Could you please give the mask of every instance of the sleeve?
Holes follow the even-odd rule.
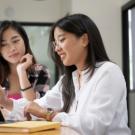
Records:
[[[87,105],[87,107],[81,110],[81,113],[68,114],[63,112],[58,114],[54,117],[53,121],[59,121],[63,124],[62,125],[71,127],[75,129],[81,133],[81,134],[98,135],[103,135],[107,133],[108,128],[112,123],[113,120],[116,113],[117,108],[118,108],[121,101],[124,100],[125,102],[126,98],[126,87],[124,78],[120,70],[117,66],[115,66],[108,69],[104,72],[102,74],[97,80],[95,83],[94,91],[92,95],[89,98],[86,103]]]
[[[63,106],[62,96],[61,89],[61,78],[57,83],[52,89],[47,91],[45,95],[41,98],[39,99],[37,99],[33,102],[35,102],[41,106],[42,107],[55,109],[53,110],[61,110],[61,109]]]
[[[29,101],[26,99],[24,98],[23,98],[16,100],[12,99],[13,101],[13,107],[12,111],[8,113],[8,115],[6,119],[9,120],[19,121],[26,120],[26,117],[24,117],[24,107],[31,101]]]
[[[42,107],[53,108],[55,110],[59,110],[61,109],[63,104],[62,101],[62,97],[60,88],[61,86],[61,78],[56,85],[51,89],[53,90],[48,91],[43,97],[39,99],[35,99],[34,102],[35,102],[41,106]],[[9,112],[8,117],[7,119],[10,120],[14,120],[19,121],[26,120],[26,118],[24,116],[24,107],[31,101],[26,100],[28,99],[23,98],[16,100],[12,99],[13,103],[13,107],[12,111]]]

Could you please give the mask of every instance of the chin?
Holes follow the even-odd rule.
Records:
[[[20,62],[18,61],[10,61],[11,64],[18,64]]]
[[[68,62],[63,62],[64,66],[69,66],[74,65]]]

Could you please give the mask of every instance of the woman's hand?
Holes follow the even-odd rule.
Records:
[[[28,53],[22,57],[19,64],[17,66],[17,70],[20,86],[21,89],[25,89],[27,90],[23,91],[22,92],[22,96],[28,100],[32,101],[33,100],[36,98],[36,94],[32,87],[31,86],[30,88],[31,84],[28,78],[27,70],[33,63],[32,58],[33,60],[33,56]],[[29,88],[27,89],[25,88]]]
[[[28,53],[26,54],[21,58],[20,62],[17,66],[17,70],[18,72],[24,70],[22,71],[26,71],[33,63],[32,58],[33,60],[33,56]]]
[[[5,108],[10,111],[12,110],[13,106],[13,101],[12,100],[7,98],[7,96],[6,96],[4,91],[1,85],[0,86],[0,106],[4,107]]]
[[[5,106],[6,98],[5,92],[4,91],[1,85],[0,86],[0,106]]]
[[[37,117],[41,118],[45,118],[45,112],[47,111],[36,103],[34,102],[30,102],[24,109],[24,114],[27,118],[27,120],[31,120],[31,118],[30,114],[31,114]]]
[[[61,111],[54,111],[51,109],[50,111],[49,107],[47,110],[47,108],[43,108],[36,103],[34,102],[32,102],[28,104],[24,109],[24,116],[28,117],[27,118],[27,120],[31,120],[31,118],[30,114],[31,114],[39,118],[43,118],[49,121],[51,121],[56,114],[60,112]]]

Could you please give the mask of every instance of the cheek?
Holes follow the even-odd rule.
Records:
[[[25,46],[26,45],[21,44],[19,48],[18,49],[22,55],[24,55],[26,51]]]
[[[7,54],[9,53],[3,48],[2,50],[1,48],[0,56],[5,57],[6,53]]]

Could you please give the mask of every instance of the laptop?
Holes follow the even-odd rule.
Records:
[[[5,120],[3,115],[0,109],[0,123],[5,123]]]
[[[5,119],[0,109],[0,124],[7,123],[12,123],[17,121],[11,120],[5,120]]]

